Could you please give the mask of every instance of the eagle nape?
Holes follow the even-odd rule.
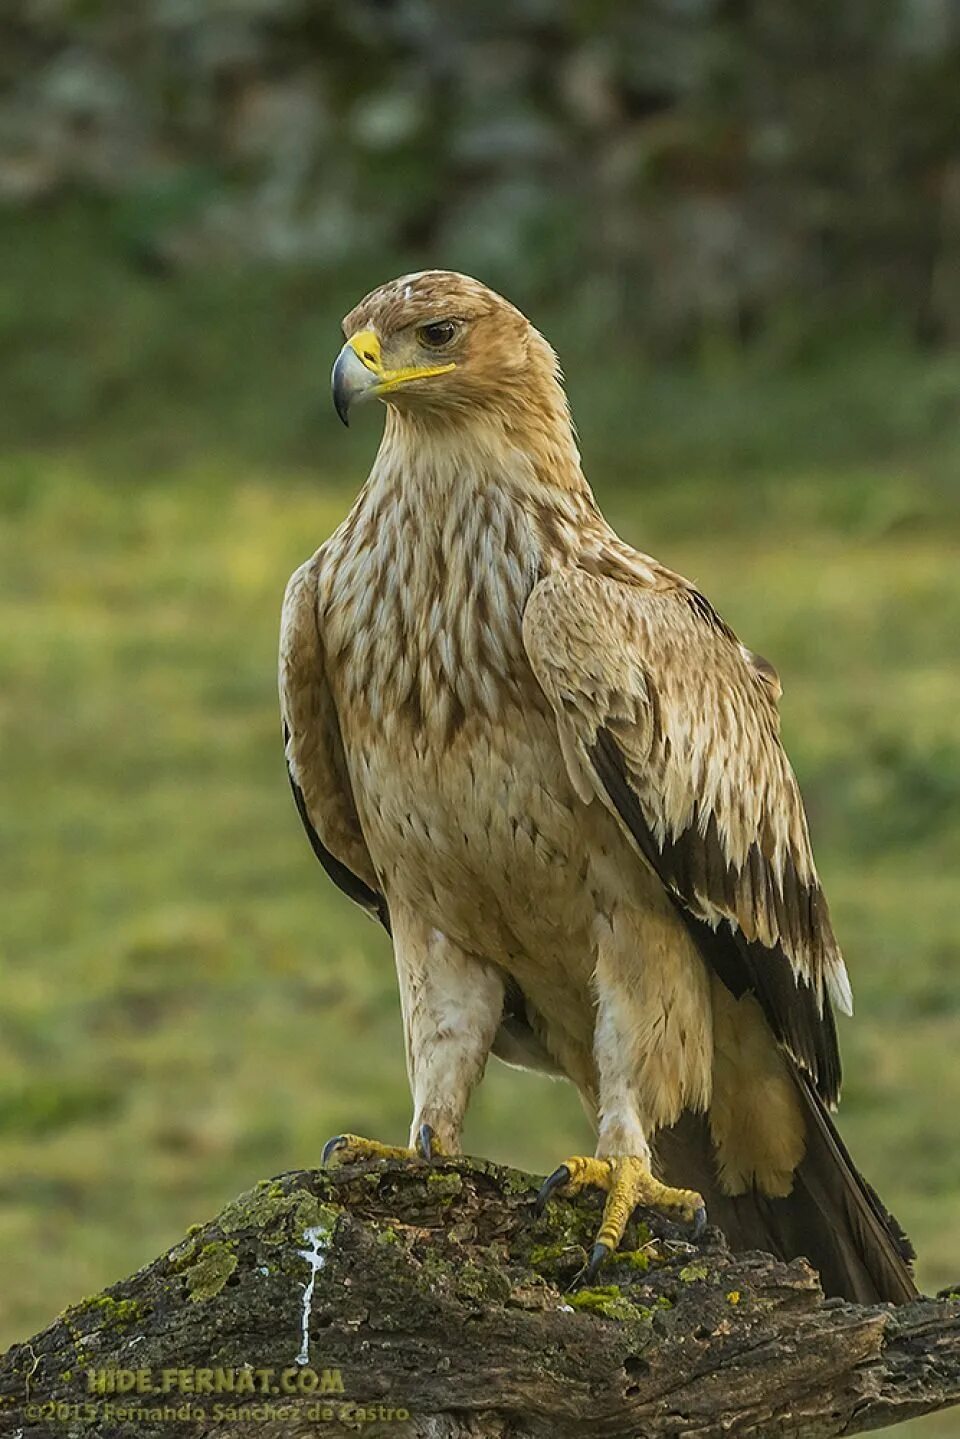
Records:
[[[638,1206],[675,1212],[691,1226],[693,1239],[698,1240],[706,1227],[707,1215],[703,1197],[695,1191],[671,1188],[654,1177],[647,1160],[636,1156],[617,1156],[609,1158],[575,1156],[567,1159],[546,1179],[538,1194],[535,1204],[536,1212],[541,1213],[550,1197],[556,1194],[573,1195],[588,1187],[599,1188],[607,1193],[602,1219],[590,1257],[581,1277],[581,1283],[590,1284],[607,1258],[617,1250],[623,1238],[627,1224]]]

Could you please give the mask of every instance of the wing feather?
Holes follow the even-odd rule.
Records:
[[[318,583],[323,550],[294,573],[287,587],[282,610],[279,669],[280,701],[287,768],[294,800],[316,857],[335,884],[390,931],[389,911],[364,839],[349,778],[338,717],[326,677],[322,637],[319,626]]]
[[[525,609],[524,638],[531,665],[556,714],[561,745],[580,793],[588,775],[594,792],[618,817],[645,861],[661,880],[702,954],[734,994],[755,994],[776,1037],[810,1076],[828,1103],[839,1093],[840,1065],[831,1000],[849,1010],[849,985],[817,874],[799,789],[780,740],[775,672],[745,649],[704,598],[674,575],[658,586],[568,568],[551,573],[537,585]]]

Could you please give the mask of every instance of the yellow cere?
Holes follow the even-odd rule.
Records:
[[[457,366],[452,362],[437,366],[411,366],[390,370],[383,368],[381,343],[373,330],[365,330],[353,336],[347,343],[368,370],[377,375],[381,382],[376,392],[382,394],[390,391],[411,380],[427,378],[452,371]]]

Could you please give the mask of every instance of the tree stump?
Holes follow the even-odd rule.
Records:
[[[823,1298],[815,1273],[802,1260],[787,1264],[763,1253],[731,1253],[715,1228],[694,1248],[683,1231],[651,1215],[634,1217],[623,1248],[591,1288],[576,1287],[601,1212],[599,1195],[552,1199],[539,1218],[533,1208],[537,1179],[475,1160],[368,1163],[289,1173],[257,1185],[136,1274],[69,1308],[54,1324],[0,1358],[0,1434],[14,1436],[236,1436],[363,1435],[442,1439],[556,1439],[560,1436],[655,1439],[850,1435],[897,1423],[960,1401],[960,1298],[867,1308]]]

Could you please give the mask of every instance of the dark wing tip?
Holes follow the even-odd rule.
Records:
[[[389,912],[385,896],[372,888],[331,853],[323,844],[308,814],[303,793],[287,763],[287,772],[296,807],[315,855],[329,877],[347,896],[380,922],[388,934],[392,933]],[[285,744],[289,737],[288,727],[284,724],[284,738]]]

